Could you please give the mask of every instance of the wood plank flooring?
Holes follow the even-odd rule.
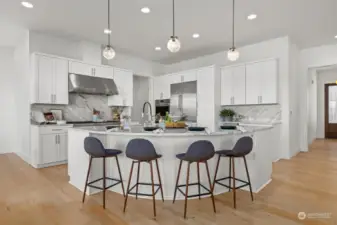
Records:
[[[85,204],[81,204],[81,192],[69,184],[66,165],[37,170],[31,167],[14,154],[8,154],[0,155],[0,225],[104,225],[122,225],[126,224],[141,225],[154,225],[158,224],[169,225],[185,225],[189,224],[198,225],[204,224],[211,225],[215,224],[246,225],[287,225],[306,224],[310,225],[337,224],[337,141],[327,140],[317,140],[310,148],[310,152],[299,154],[290,160],[281,160],[273,165],[273,181],[264,189],[254,196],[256,200],[252,203],[248,192],[238,191],[237,210],[233,209],[231,192],[216,197],[217,214],[213,213],[210,198],[199,200],[188,200],[188,219],[183,220],[183,213],[184,201],[178,201],[173,205],[171,201],[164,202],[157,201],[157,218],[153,219],[152,200],[136,200],[130,197],[128,204],[127,212],[123,215],[123,196],[108,192],[107,197],[107,210],[103,209],[101,205],[102,195],[98,194],[87,198]],[[328,218],[307,218],[303,220],[298,220],[298,212],[317,213],[327,213]]]

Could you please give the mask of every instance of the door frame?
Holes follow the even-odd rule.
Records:
[[[329,116],[329,100],[328,102],[329,96],[329,87],[332,86],[337,86],[337,83],[328,83],[324,84],[324,113],[325,119],[324,117],[325,125],[325,129],[324,127],[325,133],[325,138],[329,138],[328,135]]]

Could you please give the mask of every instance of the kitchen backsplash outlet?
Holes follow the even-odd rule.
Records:
[[[35,104],[31,105],[31,109],[32,113],[38,111],[47,112],[53,109],[58,109],[62,110],[63,114],[63,119],[67,121],[91,121],[92,117],[93,109],[100,111],[100,118],[104,120],[112,120],[113,118],[112,112],[113,108],[108,106],[108,96],[95,95],[75,94],[69,94],[69,105],[57,105]]]

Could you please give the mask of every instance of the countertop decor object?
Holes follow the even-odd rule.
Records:
[[[224,121],[233,121],[234,116],[236,116],[237,115],[235,111],[231,109],[222,109],[220,112],[220,116],[223,120]]]

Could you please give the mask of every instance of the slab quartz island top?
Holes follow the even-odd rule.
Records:
[[[121,171],[125,186],[129,176],[132,160],[126,157],[125,151],[130,140],[137,138],[141,138],[149,140],[154,146],[158,154],[163,156],[158,160],[160,172],[162,175],[163,188],[165,201],[173,198],[176,177],[179,165],[179,161],[176,157],[177,154],[186,152],[188,148],[193,142],[201,140],[206,140],[211,142],[216,150],[228,149],[232,149],[238,139],[244,136],[249,136],[253,138],[254,145],[251,153],[246,157],[251,177],[253,192],[257,192],[271,181],[272,167],[272,163],[277,156],[278,148],[280,140],[280,130],[278,126],[269,125],[257,126],[243,126],[244,131],[238,130],[216,130],[212,132],[193,132],[186,129],[168,129],[161,133],[148,132],[144,131],[142,126],[131,126],[131,130],[125,131],[111,129],[101,126],[73,127],[68,130],[68,174],[70,178],[69,182],[83,192],[89,161],[89,157],[84,148],[84,139],[89,136],[97,137],[107,149],[120,149],[123,153],[118,156],[121,167]],[[102,177],[103,167],[102,160],[94,159],[92,166],[92,171],[90,176],[90,180],[98,179]],[[247,180],[246,173],[242,159],[236,159],[236,174],[238,179]],[[119,176],[114,159],[109,159],[106,168],[108,177],[116,178]],[[229,175],[229,165],[228,160],[222,160],[219,168],[218,177],[224,177]],[[140,176],[141,181],[149,183],[151,181],[150,176],[149,165],[145,165],[141,167]],[[214,174],[217,156],[212,157],[208,162],[212,178]],[[209,186],[204,166],[201,166],[201,183],[207,187]],[[228,189],[219,185],[214,188],[214,195],[221,194],[228,191]],[[196,181],[196,167],[193,163],[191,167],[191,182]],[[118,185],[108,190],[122,194],[121,187]],[[151,187],[140,187],[140,192],[151,193]],[[86,194],[93,194],[99,191],[89,187]],[[181,182],[186,181],[186,170],[181,176]],[[197,190],[191,187],[190,192],[195,194]],[[178,192],[177,199],[183,199],[182,195]],[[160,194],[155,198],[160,199]],[[155,182],[158,182],[155,177]]]
[[[186,136],[184,137],[193,136],[212,136],[225,135],[242,134],[247,133],[247,134],[265,130],[272,129],[273,127],[272,125],[250,126],[242,126],[243,131],[238,129],[234,130],[224,130],[219,128],[212,132],[207,130],[205,131],[190,131],[187,129],[183,128],[165,129],[164,131],[159,129],[154,131],[145,131],[141,125],[134,125],[129,128],[131,129],[123,130],[115,128],[111,129],[108,129],[104,126],[92,126],[76,127],[72,128],[78,130],[87,131],[91,133],[112,135],[123,136],[143,136],[147,137],[154,136]]]

